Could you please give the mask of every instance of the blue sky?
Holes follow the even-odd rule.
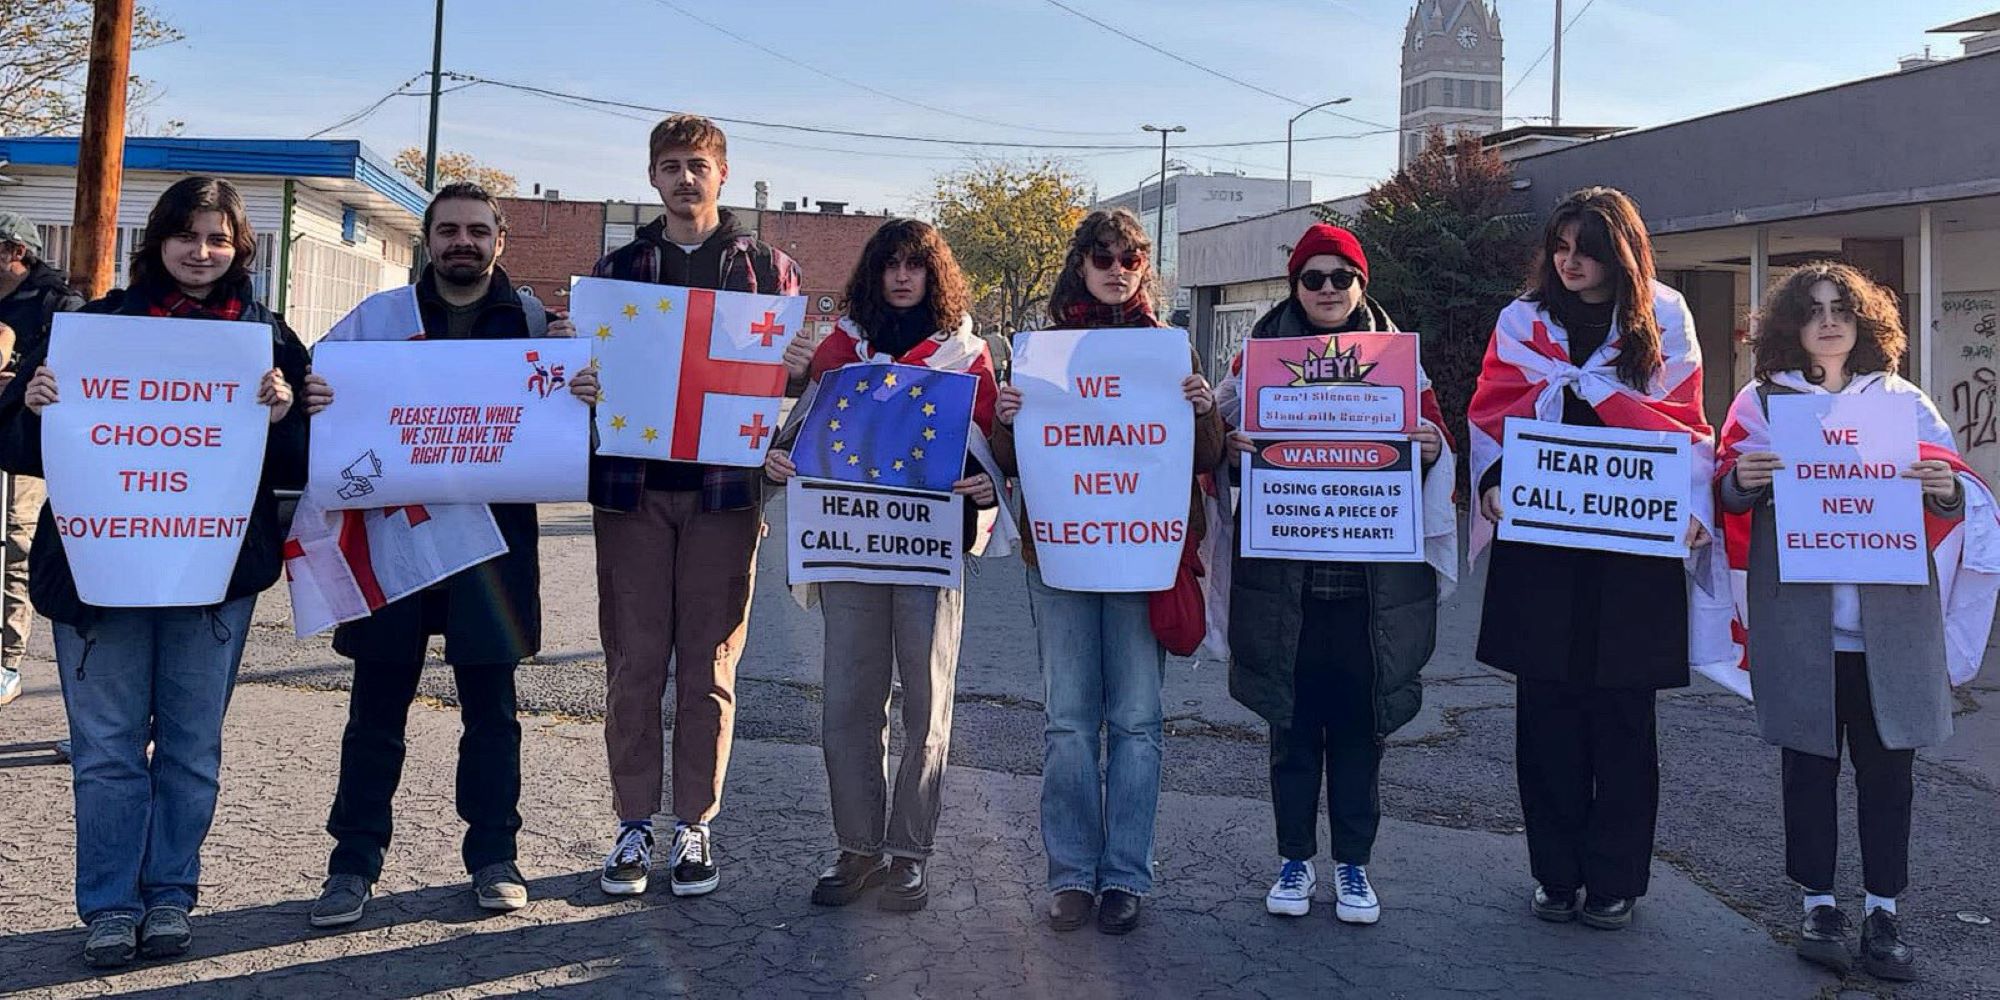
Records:
[[[724,4],[674,0],[447,0],[445,69],[561,91],[737,118],[940,138],[1139,145],[1140,151],[1058,153],[1110,194],[1131,188],[1157,167],[1157,138],[1137,130],[1142,122],[1185,124],[1187,143],[1279,139],[1299,105],[1218,79],[1139,46],[1041,0],[742,0]],[[1565,37],[1564,123],[1650,126],[1894,69],[1896,58],[1925,46],[1957,55],[1956,37],[1924,35],[1927,28],[2000,8],[2000,0],[1749,2],[1745,0],[1565,0],[1569,16],[1589,5]],[[186,34],[184,42],[135,54],[134,71],[164,88],[148,117],[184,120],[189,136],[305,137],[369,105],[430,65],[431,0],[150,0],[151,6]],[[1203,65],[1305,103],[1351,95],[1340,111],[1373,123],[1396,123],[1400,34],[1410,7],[1404,0],[1063,0],[1071,6]],[[576,199],[652,199],[644,174],[649,112],[610,114],[482,85],[444,96],[440,145],[468,153]],[[868,210],[914,211],[935,176],[976,156],[1035,155],[1033,151],[909,144],[731,126],[729,202],[749,203],[754,180],[769,181],[773,200],[841,200]],[[1357,191],[1394,169],[1395,137],[1371,126],[1316,113],[1299,121],[1297,136],[1361,135],[1295,146],[1295,168],[1321,198]],[[1551,40],[1554,0],[1502,0],[1507,116],[1547,116],[1550,65],[1528,68]],[[425,98],[395,97],[367,119],[329,135],[360,138],[383,155],[424,140]],[[1283,145],[1174,154],[1196,167],[1282,176]],[[678,7],[788,57],[780,58],[687,17]],[[839,83],[799,62],[871,88]]]

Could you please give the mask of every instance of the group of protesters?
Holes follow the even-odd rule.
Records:
[[[1622,929],[1647,891],[1660,793],[1656,700],[1725,648],[1745,651],[1762,736],[1782,749],[1785,871],[1801,892],[1800,956],[1836,968],[1910,979],[1916,960],[1895,919],[1908,876],[1913,752],[1949,736],[1956,636],[1982,609],[1939,599],[2000,546],[1993,496],[1960,458],[1932,402],[1899,375],[1907,345],[1893,293],[1840,262],[1806,263],[1777,284],[1757,312],[1754,379],[1738,394],[1718,437],[1702,409],[1703,357],[1687,302],[1656,277],[1648,234],[1630,198],[1602,186],[1569,194],[1549,214],[1524,291],[1498,315],[1465,427],[1449,428],[1420,370],[1421,418],[1409,434],[1427,490],[1450,500],[1462,430],[1469,445],[1472,557],[1489,559],[1476,659],[1517,679],[1516,765],[1532,882],[1522,915]],[[255,239],[241,197],[225,179],[188,176],[162,194],[131,254],[128,286],[85,304],[42,259],[34,226],[0,213],[0,338],[18,338],[13,380],[0,395],[0,466],[10,474],[8,593],[15,594],[14,525],[42,534],[28,553],[26,596],[51,623],[74,763],[77,912],[88,927],[83,960],[101,968],[185,953],[219,781],[224,721],[257,597],[279,579],[286,532],[278,495],[304,486],[310,417],[340,403],[298,336],[252,292]],[[782,433],[756,468],[592,455],[589,463],[611,812],[599,887],[615,897],[642,894],[661,867],[675,897],[716,892],[723,860],[710,826],[721,809],[766,496],[798,473]],[[97,607],[82,601],[41,490],[43,413],[63,402],[47,359],[54,313],[82,312],[267,324],[273,361],[255,391],[270,418],[261,479],[224,600],[202,607]],[[1457,578],[1456,522],[1447,503],[1424,562],[1306,561],[1225,554],[1229,691],[1268,722],[1275,844],[1267,912],[1304,917],[1318,894],[1318,814],[1325,800],[1335,917],[1347,924],[1377,923],[1384,904],[1368,874],[1380,824],[1380,773],[1388,738],[1418,714],[1441,601]],[[442,636],[464,725],[456,777],[464,863],[478,907],[514,911],[531,896],[516,859],[521,773],[515,670],[541,648],[536,506],[490,504],[506,551],[336,628],[333,649],[354,663],[336,790],[325,825],[334,842],[310,924],[331,929],[360,921],[385,862],[410,708],[433,636]],[[1050,928],[1131,932],[1153,891],[1168,648],[1147,593],[1084,592],[1049,584],[1029,536],[1022,545],[1047,713],[1039,814]],[[965,595],[949,586],[823,582],[814,594],[824,622],[823,745],[836,853],[809,890],[815,904],[920,911],[929,898],[950,741]],[[1924,456],[1901,474],[1918,481],[1930,529],[1962,536],[1939,554],[1926,587],[1779,582],[1768,400],[1784,394],[1912,395]],[[958,481],[968,550],[997,516],[1027,517],[1009,485],[1033,455],[1013,440],[1024,390],[997,380],[987,341],[973,334],[969,283],[938,228],[894,218],[870,238],[846,287],[843,319],[823,338],[797,331],[782,354],[793,397],[845,364],[886,361],[970,374],[978,381],[971,419],[991,462],[967,455]],[[1507,419],[1668,432],[1689,438],[1697,474],[1684,560],[1492,538],[1506,511],[1500,443]],[[796,296],[801,267],[718,203],[729,170],[725,134],[708,119],[676,114],[652,129],[646,168],[664,211],[593,268],[598,278]],[[573,336],[570,321],[519,294],[499,265],[508,231],[500,203],[475,184],[441,187],[422,217],[427,263],[414,286],[424,340]],[[1093,211],[1075,228],[1048,302],[1048,329],[1158,328],[1160,352],[1187,353],[1187,338],[1158,319],[1155,244],[1129,211]],[[1370,293],[1368,250],[1349,229],[1316,223],[1289,250],[1286,297],[1254,324],[1251,339],[1396,332],[1398,323]],[[1192,538],[1227,528],[1237,457],[1257,447],[1243,429],[1241,356],[1213,386],[1191,353],[1178,386],[1193,428],[1187,515]],[[1859,932],[1834,896],[1841,745],[1855,766],[1865,890]],[[12,697],[28,619],[8,610],[0,703]],[[896,681],[906,745],[891,781],[887,755]],[[566,386],[586,405],[600,398],[594,369]],[[1739,563],[1746,612],[1731,615],[1729,562]]]

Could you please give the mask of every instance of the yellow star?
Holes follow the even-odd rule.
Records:
[[[925,440],[934,440],[936,436],[935,431],[927,426],[922,433]]]
[[[842,410],[849,408],[849,400],[845,398],[837,399],[836,408]]]
[[[622,415],[613,415],[610,421],[610,426],[615,430],[621,431],[627,427],[627,419]]]
[[[847,464],[851,466],[859,464],[859,455],[849,455],[847,459]]]
[[[611,326],[608,324],[602,324],[597,329],[595,335],[599,340],[610,339],[612,335]]]
[[[884,374],[882,382],[885,387],[893,388],[897,383],[897,375],[892,372]]]
[[[658,300],[657,307],[661,313],[670,313],[672,310],[672,302],[669,298],[663,297]]]
[[[867,471],[870,478],[880,478],[880,469],[872,468]]]
[[[831,419],[828,424],[829,430],[835,431],[839,431],[842,426],[841,422],[837,419]]]
[[[870,387],[868,382],[864,380],[855,382],[854,389],[855,392],[866,392]]]
[[[924,450],[920,447],[912,447],[911,454],[913,459],[921,460],[924,456]]]
[[[638,314],[638,307],[634,304],[628,303],[622,310],[624,316],[628,319],[635,319]]]
[[[643,429],[642,438],[649,443],[656,441],[659,436],[658,432],[655,428],[647,427]]]
[[[837,440],[831,443],[831,449],[836,453],[845,451],[844,441]]]
[[[897,459],[892,464],[893,470],[898,471],[902,470],[905,464],[903,460]]]
[[[923,393],[923,386],[918,385],[910,387],[908,395],[912,398],[919,398]]]
[[[934,416],[936,411],[936,405],[927,403],[922,406],[922,411],[925,416]]]

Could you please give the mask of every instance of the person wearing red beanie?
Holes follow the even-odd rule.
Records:
[[[1368,280],[1368,262],[1357,237],[1349,230],[1326,223],[1317,223],[1307,229],[1290,254],[1287,271],[1288,279],[1295,283],[1311,258],[1319,255],[1330,254],[1340,256],[1356,272],[1364,286]]]

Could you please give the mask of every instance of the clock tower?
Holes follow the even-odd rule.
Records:
[[[1406,26],[1402,50],[1402,83],[1398,166],[1408,162],[1422,147],[1426,131],[1433,126],[1443,127],[1448,135],[1467,130],[1483,135],[1502,129],[1502,36],[1496,3],[1489,0],[1418,0]]]

